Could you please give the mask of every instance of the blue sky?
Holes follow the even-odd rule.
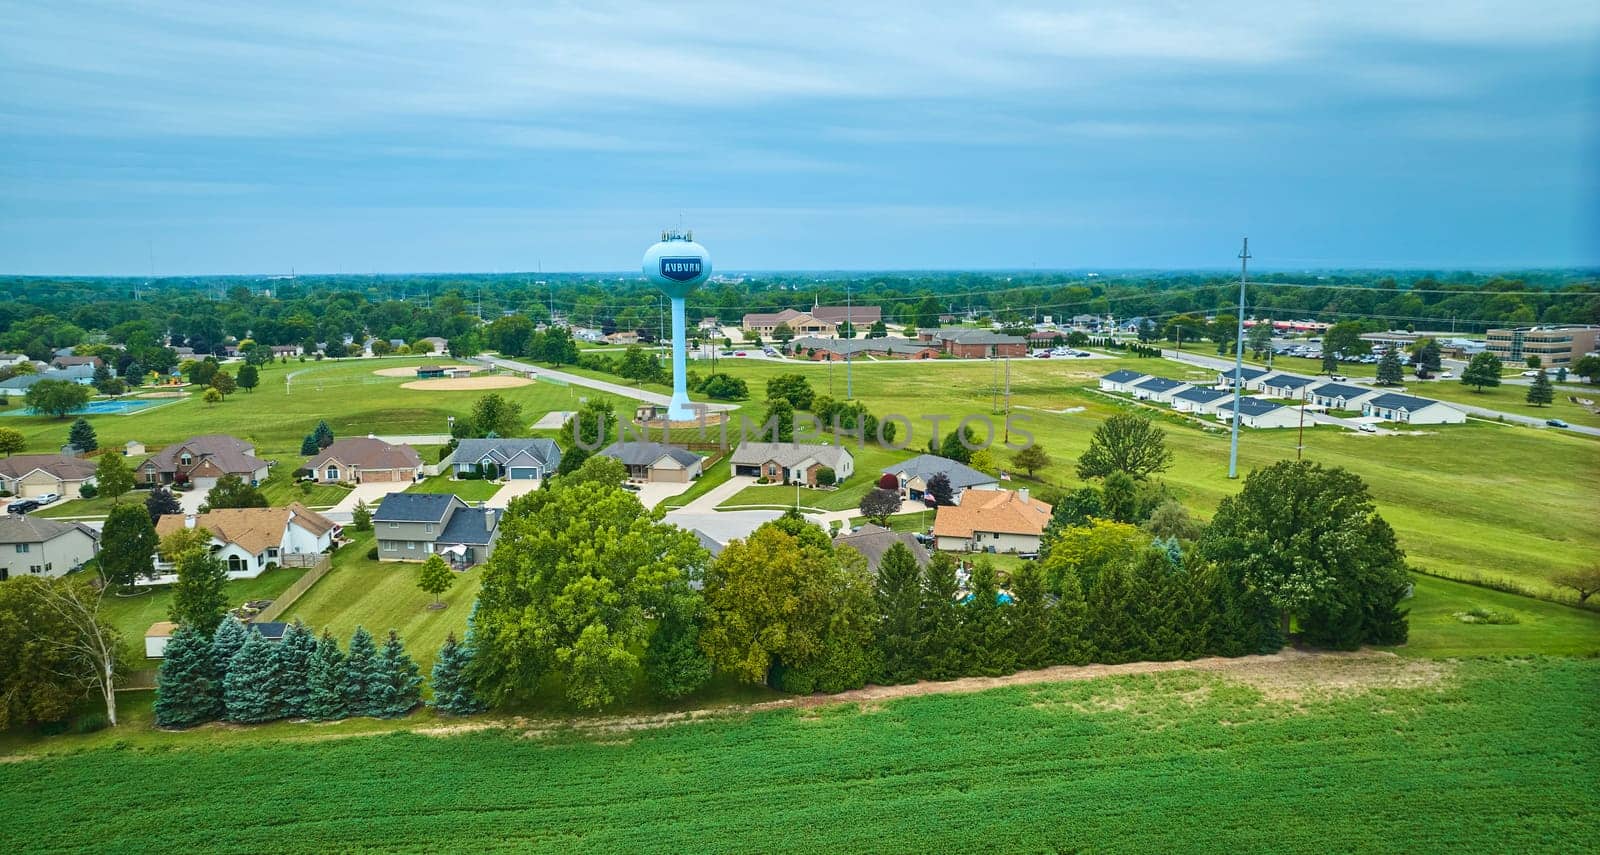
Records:
[[[1228,267],[1244,234],[1261,268],[1566,266],[1600,264],[1600,2],[1088,3],[810,3],[785,12],[761,3],[284,2],[0,2],[0,272],[88,274],[429,271],[630,269],[659,228],[683,220],[711,250],[719,269]]]

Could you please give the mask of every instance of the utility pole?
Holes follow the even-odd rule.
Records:
[[[1297,443],[1297,461],[1301,460],[1304,446],[1304,433],[1305,411],[1307,400],[1307,391],[1310,386],[1302,386],[1302,398],[1300,407],[1299,420]]]
[[[851,370],[851,363],[852,349],[847,348],[845,353],[846,361],[846,400],[853,400],[853,390]],[[847,304],[846,323],[850,324],[851,337],[854,337],[855,330],[853,321],[852,298],[850,287],[850,282],[847,278],[846,282]]]
[[[1250,255],[1248,249],[1248,238],[1246,237],[1239,255],[1241,262],[1241,269],[1236,342],[1236,357],[1233,382],[1234,388],[1228,479],[1237,479],[1237,466],[1240,419],[1239,413],[1242,389],[1243,322],[1245,309],[1246,291],[1247,265]]]

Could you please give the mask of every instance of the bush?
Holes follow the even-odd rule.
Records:
[[[367,556],[368,560],[378,560],[379,555],[378,546],[372,546],[367,552]]]
[[[38,728],[41,735],[48,736],[55,736],[65,734],[70,730],[71,724],[70,720],[65,719],[54,721],[47,721],[39,723]]]
[[[837,480],[835,471],[831,468],[823,467],[816,472],[816,480],[818,485],[823,486],[833,486]]]
[[[95,484],[86,482],[80,486],[80,496],[85,499],[93,499],[98,493],[98,489]]]
[[[74,722],[73,731],[78,734],[88,734],[97,732],[109,726],[109,721],[104,713],[95,712],[82,715]]]

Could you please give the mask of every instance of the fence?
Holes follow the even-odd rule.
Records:
[[[263,623],[277,620],[304,593],[332,569],[330,557],[324,554],[313,556],[306,556],[314,561],[309,571],[303,575],[281,594],[273,600],[272,604],[262,611],[252,621],[256,623]],[[283,566],[292,566],[286,562]]]

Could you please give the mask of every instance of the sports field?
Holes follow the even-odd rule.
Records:
[[[1172,671],[874,702],[717,713],[688,721],[666,717],[626,719],[579,728],[543,721],[506,721],[502,730],[462,730],[434,723],[421,732],[339,738],[334,728],[273,726],[271,741],[240,741],[232,729],[212,727],[160,748],[139,745],[0,763],[0,786],[10,797],[0,828],[25,851],[243,851],[270,844],[282,852],[373,851],[717,852],[1192,851],[1208,852],[1467,851],[1571,852],[1587,848],[1600,834],[1599,743],[1593,737],[1593,698],[1600,695],[1600,662],[1571,660],[1427,662],[1368,654],[1357,657],[1246,661],[1221,672]]]

